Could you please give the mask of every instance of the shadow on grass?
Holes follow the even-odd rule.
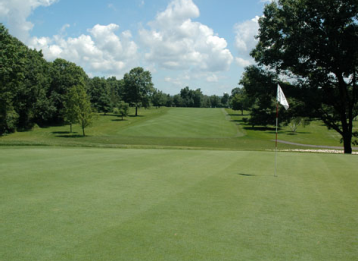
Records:
[[[237,113],[239,114],[227,114],[231,117],[241,117],[248,116],[251,114],[247,114],[243,113],[245,114]]]
[[[136,115],[138,116],[132,115],[127,116],[132,118],[141,117],[145,117],[142,115]]]
[[[117,122],[126,121],[128,120],[124,119],[112,119],[111,121]]]
[[[52,134],[71,134],[71,131],[70,133],[69,131],[54,131],[56,132],[52,132]],[[73,134],[74,133],[75,134],[78,132],[72,132]]]
[[[275,132],[276,130],[275,128],[271,127],[244,127],[245,130],[261,131],[271,131]]]
[[[63,138],[82,138],[87,137],[89,136],[78,135],[80,134],[74,135],[69,134],[67,135],[56,135],[56,137]]]
[[[113,117],[118,116],[112,113],[102,114],[104,113],[102,113],[98,115],[101,117],[104,117],[109,116]]]
[[[253,177],[258,175],[252,174],[238,173],[238,175],[246,177]]]
[[[294,132],[290,131],[285,133],[288,135],[293,136],[301,134],[311,134],[311,132],[296,132],[298,131]]]

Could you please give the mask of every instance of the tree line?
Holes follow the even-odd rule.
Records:
[[[158,107],[162,106],[171,107],[179,107],[200,108],[219,108],[226,107],[226,108],[230,106],[229,101],[230,96],[226,93],[223,94],[223,96],[213,95],[210,96],[203,94],[200,88],[194,90],[187,86],[180,90],[180,93],[172,96],[168,94],[163,93],[163,92],[156,89],[152,96],[152,105]]]
[[[123,117],[127,116],[129,106],[134,107],[136,117],[138,113],[138,108],[142,107],[147,108],[151,106],[159,107],[163,106],[174,107],[228,107],[229,94],[225,94],[221,97],[214,95],[210,96],[204,95],[200,89],[192,90],[187,87],[183,88],[178,95],[168,95],[153,87],[151,73],[140,67],[134,68],[124,75],[123,79],[98,77],[90,78],[81,67],[71,62],[59,58],[50,63],[45,60],[41,51],[33,50],[29,48],[16,38],[10,35],[4,25],[0,24],[0,135],[17,131],[30,130],[35,124],[40,126],[64,124],[69,124],[72,133],[72,124],[78,123],[82,126],[84,135],[84,128],[91,124],[94,112],[108,113],[113,112]]]

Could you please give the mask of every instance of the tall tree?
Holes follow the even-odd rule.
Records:
[[[121,119],[124,120],[124,117],[128,116],[129,112],[129,104],[122,101],[120,101],[117,105],[117,106],[114,111],[114,113],[119,115],[123,118]]]
[[[56,108],[56,112],[51,120],[56,123],[60,123],[64,121],[64,117],[63,113],[65,97],[67,92],[75,85],[80,85],[85,88],[88,81],[88,77],[82,68],[71,62],[67,61],[63,59],[56,59],[51,65],[51,85],[49,89],[49,96],[53,104]]]
[[[221,99],[221,102],[222,106],[227,107],[229,106],[229,102],[230,96],[228,93],[224,93]]]
[[[180,94],[180,95],[182,99],[182,106],[185,107],[194,107],[194,97],[193,92],[187,85],[185,88],[181,89]]]
[[[19,117],[18,129],[25,130],[29,129],[36,123],[41,124],[51,117],[54,111],[55,111],[47,96],[47,92],[50,86],[49,67],[49,63],[44,60],[41,51],[27,49],[24,67],[24,80],[18,85],[17,92],[14,98],[14,101]]]
[[[220,97],[216,95],[211,95],[210,98],[210,103],[212,108],[222,107],[220,106],[222,106]]]
[[[119,101],[123,100],[124,84],[124,83],[123,79],[117,80],[116,77],[111,77],[106,79],[109,90],[110,96],[110,100],[112,105],[116,105]]]
[[[65,110],[66,119],[67,119],[71,126],[71,133],[72,131],[72,123],[79,123],[82,129],[83,135],[85,137],[85,128],[91,125],[93,121],[94,117],[94,113],[92,111],[90,100],[83,85],[76,85],[71,87],[66,96],[66,100],[65,105],[66,105]]]
[[[125,101],[129,103],[135,107],[135,116],[139,115],[138,114],[138,107],[144,106],[148,106],[149,96],[153,89],[153,85],[150,71],[144,71],[144,69],[140,67],[135,67],[130,72],[125,74],[123,79],[124,81],[124,93]]]
[[[250,117],[249,122],[252,126],[261,125],[266,126],[275,123],[275,106],[274,104],[276,88],[278,80],[278,76],[273,72],[268,72],[263,69],[256,66],[247,66],[241,80],[240,80],[239,84],[243,86],[243,90],[238,90],[234,89],[232,93],[236,93],[235,96],[240,94],[238,92],[245,93],[245,97],[247,104],[247,108],[250,108]]]
[[[110,111],[112,110],[111,97],[110,86],[108,82],[105,78],[95,77],[88,82],[90,82],[88,92],[89,93],[92,106],[99,112],[103,112],[105,114]]]
[[[192,91],[192,95],[194,103],[194,107],[198,108],[202,107],[203,103],[203,94],[200,88],[197,89]]]
[[[305,102],[322,119],[326,126],[335,130],[342,136],[344,147],[344,152],[350,154],[352,150],[352,139],[355,134],[353,130],[353,120],[358,114],[358,93],[357,89],[358,49],[356,45],[358,41],[358,0],[279,0],[265,6],[264,15],[259,21],[260,28],[258,36],[259,42],[251,54],[259,64],[271,67],[279,73],[286,73],[296,77],[301,92],[301,96],[306,98]]]
[[[72,125],[78,122],[78,116],[79,110],[77,106],[78,106],[79,100],[79,92],[77,87],[73,86],[67,93],[65,97],[64,106],[64,118],[70,125],[70,133],[72,133]]]
[[[167,95],[163,93],[163,92],[156,89],[155,89],[153,93],[151,99],[152,97],[152,102],[154,107],[160,108],[162,106],[166,105],[167,99]]]
[[[13,100],[16,94],[18,87],[24,80],[24,68],[26,52],[26,48],[18,42],[16,38],[12,37],[4,26],[0,23],[0,135],[14,131],[16,128],[18,120],[18,114],[15,110]]]
[[[233,110],[240,110],[242,115],[243,115],[244,111],[250,109],[250,100],[246,93],[244,89],[239,93],[235,93],[233,97],[232,96],[230,102]]]

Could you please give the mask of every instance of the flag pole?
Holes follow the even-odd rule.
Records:
[[[276,109],[276,133],[275,152],[275,171],[274,176],[277,177],[277,145],[278,139],[277,141],[278,133],[278,107],[279,103],[285,107],[286,111],[289,107],[289,105],[285,96],[279,84],[277,86]]]
[[[275,170],[274,177],[277,177],[277,148],[278,132],[278,102],[276,102],[276,133],[275,148]]]

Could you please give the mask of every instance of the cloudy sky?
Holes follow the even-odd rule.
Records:
[[[258,18],[262,15],[264,6],[270,0],[105,0],[101,1],[85,0],[0,0],[0,21],[8,28],[10,33],[32,48],[42,49],[45,58],[50,62],[59,57],[71,61],[84,68],[89,76],[115,76],[119,79],[132,68],[140,66],[152,72],[154,86],[166,93],[175,94],[187,85],[192,89],[201,88],[204,94],[214,94],[221,95],[225,92],[230,93],[240,80],[244,67],[253,63],[249,55],[250,51],[256,44],[255,36],[258,29]]]

